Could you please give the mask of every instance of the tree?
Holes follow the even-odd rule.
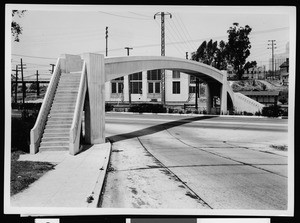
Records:
[[[217,50],[215,61],[214,67],[220,70],[226,70],[227,68],[226,53],[227,55],[226,44],[222,39],[219,43],[219,46]]]
[[[213,42],[212,38],[208,43],[206,41],[202,42],[202,43],[197,50],[197,51],[192,53],[192,60],[193,60],[207,64],[212,66],[216,63],[215,62],[217,56],[218,48],[217,41]]]
[[[249,73],[249,69],[257,66],[257,62],[255,61],[248,62],[250,61],[246,62],[246,63],[243,68],[244,72],[246,69],[247,73]]]
[[[226,45],[227,55],[226,53],[228,62],[232,65],[238,77],[238,79],[241,79],[243,72],[243,68],[246,61],[246,59],[250,54],[250,50],[251,46],[250,42],[249,37],[248,37],[252,29],[247,24],[245,27],[241,27],[238,23],[233,23],[233,26],[229,28],[228,32],[227,30],[228,36],[228,41]]]
[[[19,42],[20,38],[19,40],[19,35],[21,35],[23,30],[21,26],[15,21],[13,20],[11,23],[11,32],[15,42]],[[12,10],[12,17],[18,16],[20,18],[23,16],[26,10]]]

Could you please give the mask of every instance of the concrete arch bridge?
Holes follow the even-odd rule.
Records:
[[[40,151],[55,150],[69,150],[70,154],[74,155],[79,152],[80,135],[83,113],[84,110],[85,128],[85,141],[91,144],[105,143],[105,82],[127,75],[147,70],[163,69],[172,70],[177,70],[184,73],[196,76],[206,82],[207,90],[207,110],[209,114],[212,107],[212,101],[214,96],[219,97],[221,102],[220,111],[221,114],[226,114],[228,109],[234,109],[240,111],[256,112],[262,109],[262,105],[247,97],[233,92],[228,82],[226,73],[218,70],[212,67],[198,62],[178,58],[155,56],[146,56],[128,57],[106,58],[100,54],[85,53],[80,56],[64,54],[58,59],[35,125],[31,131],[30,136],[30,153],[34,154]]]

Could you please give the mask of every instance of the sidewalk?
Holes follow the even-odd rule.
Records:
[[[38,180],[32,184],[25,190],[11,197],[11,207],[93,207],[97,207],[108,163],[111,150],[111,143],[106,143],[92,146],[88,149],[75,156],[69,155],[67,151],[57,152],[44,152],[33,155],[28,154],[20,156],[19,160],[38,161],[56,163],[55,169],[48,172]]]

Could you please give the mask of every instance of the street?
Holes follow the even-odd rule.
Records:
[[[106,113],[106,136],[113,143],[109,169],[100,206],[107,208],[150,208],[229,209],[287,210],[288,193],[287,188],[287,151],[274,149],[287,144],[287,120],[264,118],[241,117],[191,116],[152,115]]]

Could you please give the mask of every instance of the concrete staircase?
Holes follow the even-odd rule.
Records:
[[[69,134],[73,119],[76,102],[77,95],[78,93],[81,75],[81,71],[77,73],[62,73],[56,90],[54,99],[50,110],[41,141],[39,151],[54,151],[69,150]]]

